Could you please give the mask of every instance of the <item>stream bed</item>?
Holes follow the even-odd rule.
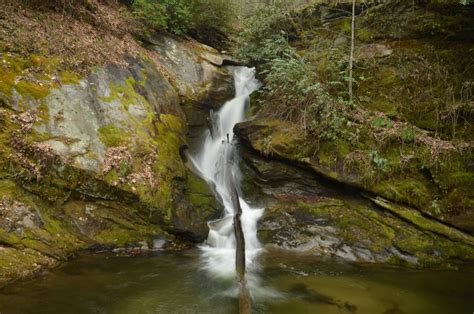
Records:
[[[232,292],[235,284],[233,279],[215,282],[202,268],[202,261],[198,248],[177,253],[155,252],[135,257],[123,257],[110,254],[85,254],[38,278],[18,282],[0,290],[0,314],[16,313],[238,313],[237,304]],[[291,252],[266,250],[259,258],[259,276],[264,284],[254,297],[253,313],[468,313],[472,313],[474,309],[474,269],[452,272],[417,271],[369,266],[357,266],[332,259],[322,260],[318,257]]]

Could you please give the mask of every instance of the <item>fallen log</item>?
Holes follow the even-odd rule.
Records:
[[[229,188],[234,209],[234,214],[233,223],[236,242],[236,270],[239,289],[239,314],[251,314],[251,299],[249,291],[246,284],[245,273],[246,268],[245,255],[245,239],[242,227],[241,219],[242,211],[237,190],[234,183],[232,176],[229,176]]]

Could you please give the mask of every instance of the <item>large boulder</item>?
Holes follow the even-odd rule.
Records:
[[[182,103],[198,103],[214,95],[209,91],[222,83],[227,88],[231,78],[225,69],[219,67],[219,55],[196,43],[162,37],[148,56],[125,56],[122,65],[112,64],[99,66],[85,76],[61,70],[56,62],[45,57],[34,55],[27,58],[12,54],[2,54],[0,90],[0,217],[4,218],[0,224],[0,281],[23,274],[22,269],[27,270],[25,275],[56,264],[57,260],[64,260],[79,249],[90,247],[114,247],[140,243],[152,243],[155,236],[164,237],[170,241],[202,242],[208,234],[207,220],[219,217],[221,209],[212,192],[204,181],[188,171],[181,157],[182,148],[186,146],[187,123]],[[25,263],[15,267],[10,262],[20,255],[25,255]],[[176,55],[182,63],[173,68]],[[192,91],[184,96],[184,90]],[[169,46],[176,41],[177,46]]]
[[[185,112],[189,128],[189,139],[192,143],[197,140],[202,132],[202,129],[207,126],[207,119],[211,109],[216,111],[228,100],[234,96],[233,73],[232,67],[224,65],[228,62],[228,57],[218,53],[215,49],[192,40],[185,40],[178,38],[159,35],[149,40],[154,44],[153,48],[157,52],[156,60],[167,76],[175,87],[183,103],[183,108]]]
[[[380,198],[368,199],[360,196],[357,191],[331,182],[302,168],[279,161],[267,159],[243,148],[243,160],[242,167],[246,178],[243,183],[244,195],[248,196],[249,201],[267,207],[258,225],[258,234],[260,239],[266,246],[329,258],[337,258],[352,262],[400,265],[418,268],[429,267],[453,267],[474,261],[474,238],[435,220],[424,217],[416,210],[394,204]]]
[[[234,93],[233,87],[232,72],[230,68],[224,66],[224,57],[218,53],[218,51],[210,47],[191,40],[185,40],[168,36],[157,36],[151,40],[157,53],[157,58],[169,75],[183,101],[194,103],[203,103],[212,108],[219,108],[224,102],[232,97]]]

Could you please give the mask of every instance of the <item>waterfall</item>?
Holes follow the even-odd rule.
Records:
[[[245,109],[249,102],[249,97],[251,93],[259,88],[260,84],[255,78],[255,68],[239,67],[234,70],[235,97],[225,103],[217,113],[210,112],[210,130],[206,131],[205,138],[200,150],[191,159],[194,165],[204,179],[215,186],[215,191],[223,202],[225,210],[221,219],[209,222],[210,231],[206,243],[201,247],[203,263],[203,267],[211,276],[219,278],[230,278],[236,275],[236,258],[235,254],[236,244],[233,227],[233,217],[234,213],[228,181],[230,175],[233,178],[238,191],[240,187],[240,172],[238,162],[238,152],[235,148],[234,141],[233,127],[237,123],[245,120]],[[245,240],[245,245],[247,276],[251,278],[256,269],[256,258],[262,249],[257,237],[257,222],[264,210],[260,208],[252,208],[243,198],[239,197],[242,210],[241,222]]]

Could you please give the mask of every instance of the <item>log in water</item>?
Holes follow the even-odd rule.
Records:
[[[239,292],[239,313],[244,314],[251,313],[251,297],[246,283],[245,274],[246,265],[245,260],[245,239],[241,223],[242,209],[240,205],[238,193],[231,175],[229,178],[229,187],[231,195],[232,203],[234,210],[234,216],[233,220],[236,243],[236,269]]]

